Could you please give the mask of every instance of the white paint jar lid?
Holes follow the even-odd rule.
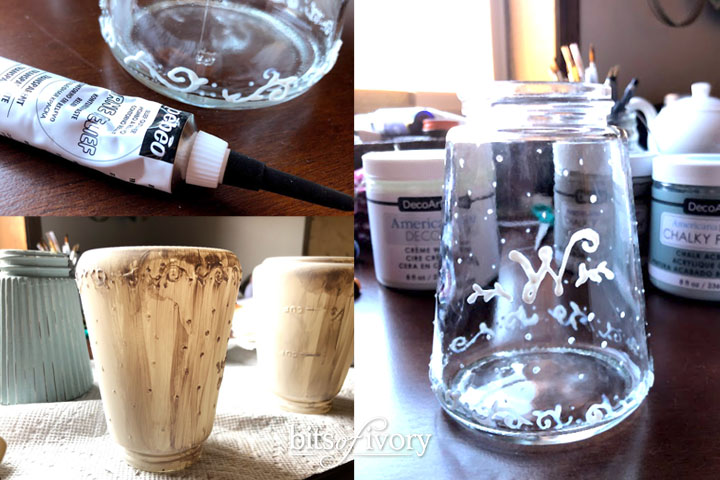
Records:
[[[652,162],[657,153],[653,152],[630,154],[630,164],[632,177],[647,177],[651,176],[652,170]]]
[[[429,180],[435,180],[444,178],[445,149],[426,149],[424,150],[398,150],[366,153],[362,157],[365,175],[380,180],[408,181]]]
[[[678,154],[676,155],[658,155],[653,160],[652,178],[657,181],[672,184],[695,186],[720,187],[720,154]]]

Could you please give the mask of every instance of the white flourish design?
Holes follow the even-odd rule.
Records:
[[[589,280],[599,284],[602,280],[601,273],[609,280],[613,280],[615,276],[613,272],[606,267],[607,261],[603,261],[596,267],[589,270],[584,262],[579,265],[578,278],[575,284],[576,288],[585,283]]]
[[[610,322],[606,322],[606,331],[604,332],[599,331],[597,332],[600,337],[606,339],[619,343],[622,341],[622,334],[621,330],[613,327]]]
[[[506,322],[506,327],[509,328],[513,327],[517,322],[524,327],[536,325],[539,321],[539,317],[536,313],[528,317],[527,313],[521,304],[516,311],[512,312],[507,316]]]
[[[554,426],[558,429],[568,426],[572,423],[574,417],[569,416],[567,421],[563,423],[561,416],[562,408],[560,404],[557,404],[553,410],[542,411],[538,410],[533,411],[533,414],[536,418],[536,425],[542,430],[550,429],[553,425],[553,420],[555,421]]]
[[[538,251],[538,256],[541,261],[541,265],[536,272],[529,259],[517,250],[510,251],[507,258],[519,264],[528,278],[522,293],[522,299],[525,303],[532,304],[535,300],[537,292],[546,275],[550,275],[555,284],[554,292],[557,297],[561,296],[564,291],[562,283],[570,253],[575,244],[582,241],[581,246],[585,252],[590,253],[597,251],[599,244],[599,234],[591,228],[586,228],[573,233],[565,249],[561,265],[557,273],[550,267],[553,255],[553,249],[549,246],[543,246]],[[589,270],[581,268],[587,276],[596,276],[598,284],[602,279],[596,269]],[[602,262],[602,271],[609,280],[615,277],[605,266],[606,262]],[[612,276],[607,276],[608,271]]]
[[[571,326],[576,332],[578,329],[578,319],[581,324],[586,324],[594,319],[595,314],[591,312],[588,316],[584,314],[578,304],[573,301],[570,301],[572,312],[567,319],[567,309],[562,305],[557,305],[552,310],[548,310],[549,315],[554,318],[557,322],[563,326]]]
[[[297,75],[285,78],[281,78],[279,72],[272,68],[266,70],[263,74],[263,78],[268,79],[267,83],[256,90],[250,95],[243,97],[241,93],[230,94],[228,90],[224,88],[222,91],[222,96],[226,101],[234,103],[245,103],[255,101],[273,101],[282,100],[286,98],[298,79]]]
[[[472,337],[469,341],[464,337],[457,337],[451,341],[449,347],[453,352],[458,353],[464,351],[473,344],[482,335],[487,335],[488,339],[492,338],[495,334],[495,332],[487,326],[485,322],[481,322],[479,328],[479,332]]]
[[[208,83],[208,79],[203,77],[199,77],[195,72],[185,67],[176,67],[168,71],[167,78],[175,83],[170,83],[164,76],[157,71],[155,67],[146,57],[150,56],[146,52],[141,50],[134,55],[129,55],[124,58],[124,63],[128,65],[137,64],[145,68],[152,78],[168,88],[183,93],[192,93],[202,86]]]
[[[471,288],[475,291],[467,299],[467,304],[474,304],[480,296],[482,297],[485,303],[489,302],[493,298],[497,296],[502,297],[506,299],[511,302],[513,301],[513,297],[505,291],[500,283],[495,282],[493,289],[489,289],[485,290],[481,286],[477,284],[473,284]]]
[[[586,412],[585,419],[586,423],[590,425],[597,423],[601,421],[609,414],[614,410],[608,399],[605,395],[602,395],[602,403],[596,404],[591,405]]]

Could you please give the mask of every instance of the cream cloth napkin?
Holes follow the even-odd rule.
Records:
[[[7,453],[0,467],[0,479],[168,479],[302,479],[353,459],[351,453],[339,443],[341,449],[308,446],[310,436],[318,434],[337,441],[353,436],[354,388],[352,367],[339,395],[335,398],[332,411],[324,415],[307,415],[284,412],[274,405],[272,398],[260,388],[255,353],[232,346],[229,350],[212,433],[204,444],[201,459],[188,469],[172,474],[156,474],[135,470],[124,461],[122,449],[113,441],[108,432],[96,380],[92,389],[81,398],[70,402],[0,406],[0,434],[8,443]],[[295,445],[291,448],[291,433],[295,433]]]

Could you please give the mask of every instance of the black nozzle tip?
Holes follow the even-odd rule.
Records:
[[[354,200],[352,196],[343,193],[297,176],[274,169],[257,160],[231,150],[222,183],[252,190],[265,190],[320,205],[344,211],[354,211]]]

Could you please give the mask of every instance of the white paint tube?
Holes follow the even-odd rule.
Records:
[[[352,197],[303,179],[268,167],[263,163],[230,150],[226,141],[197,129],[192,114],[141,98],[124,96],[103,88],[89,85],[0,57],[0,135],[50,152],[72,162],[100,171],[114,178],[171,193],[175,185],[182,183],[214,188],[223,183],[254,190],[263,189],[334,208],[352,211]]]

